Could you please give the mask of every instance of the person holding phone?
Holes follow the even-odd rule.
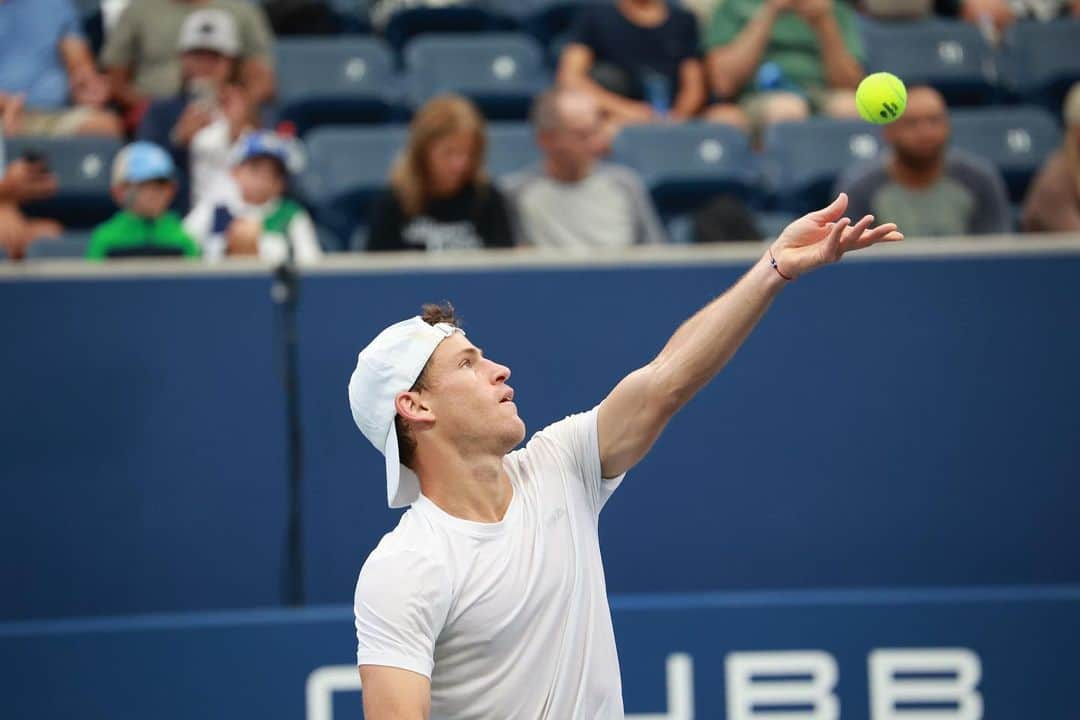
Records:
[[[239,66],[238,56],[240,44],[236,22],[228,12],[217,8],[204,8],[189,15],[182,27],[179,44],[183,90],[175,97],[154,101],[142,119],[136,137],[169,149],[180,172],[182,203],[197,204],[203,192],[229,173],[228,150],[244,131],[256,126],[256,108],[245,91],[236,82]]]
[[[25,152],[3,169],[3,141],[0,135],[0,186],[0,249],[9,259],[18,260],[23,258],[29,245],[37,238],[58,236],[64,229],[56,220],[46,219],[26,218],[19,204],[48,197],[57,191],[57,180],[43,155],[35,152]]]

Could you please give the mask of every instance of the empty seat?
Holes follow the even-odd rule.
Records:
[[[487,167],[491,176],[495,177],[505,175],[539,162],[540,152],[536,144],[534,128],[526,123],[494,123],[488,126],[487,139]]]
[[[484,35],[427,35],[412,42],[406,50],[406,64],[409,74],[411,96],[414,106],[418,106],[435,95],[447,92],[456,92],[471,98],[488,118],[500,120],[522,120],[527,117],[533,97],[549,84],[549,74],[544,64],[542,50],[535,40],[525,34],[509,33]]]
[[[1054,117],[1047,111],[1038,107],[1007,107],[997,108],[958,110],[951,113],[952,131],[951,145],[984,158],[998,167],[1007,185],[1010,198],[1014,203],[1022,202],[1029,184],[1048,154],[1058,147],[1061,141],[1061,131]]]
[[[863,36],[868,55],[867,68],[869,72],[888,71],[899,76],[908,86],[926,84],[936,87],[951,105],[978,105],[992,102],[999,93],[993,52],[977,28],[965,22],[929,20],[927,21],[882,23],[866,22],[863,26]]]
[[[57,218],[68,228],[90,228],[109,218],[117,209],[110,195],[110,171],[113,158],[122,145],[115,139],[84,137],[60,138],[23,136],[5,139],[6,154],[10,161],[29,151],[43,156],[58,180],[59,188],[55,196],[23,205],[28,216]]]
[[[1080,22],[1074,18],[1049,22],[1020,22],[1014,25],[1007,35],[1003,67],[1008,85],[1013,94],[1030,103],[1040,104],[1058,116],[1066,93],[1073,82],[1080,81]]]
[[[581,6],[607,0],[499,0],[496,4],[502,12],[510,17],[545,45],[549,43],[555,38],[562,35],[572,27],[577,13]]]
[[[408,7],[397,10],[386,20],[383,34],[396,51],[401,52],[414,38],[428,34],[470,34],[491,32],[508,29],[508,23],[505,17],[479,2],[469,4],[455,5],[439,7],[429,6]]]
[[[300,134],[323,124],[385,123],[403,116],[398,110],[401,101],[400,83],[396,78],[390,48],[382,41],[374,38],[345,36],[325,39],[287,39],[278,41],[276,50],[278,81],[278,118],[295,124]]]
[[[44,238],[36,240],[28,246],[26,254],[27,260],[49,260],[78,259],[85,258],[90,238],[90,233],[67,233],[57,238]]]
[[[314,213],[316,220],[342,239],[351,237],[356,226],[367,224],[371,201],[387,187],[389,171],[394,159],[406,142],[408,129],[398,126],[363,128],[319,128],[311,131],[306,139],[308,154],[307,166],[300,177],[298,185],[302,196]]]
[[[853,164],[878,158],[883,149],[879,128],[862,121],[812,118],[803,122],[778,124],[766,129],[764,142],[766,170],[777,210],[797,214],[801,214],[826,205],[831,199],[831,192],[837,176]]]
[[[732,194],[752,204],[759,200],[759,166],[745,134],[730,126],[708,123],[689,123],[677,125],[657,124],[630,126],[622,130],[615,139],[612,160],[635,169],[643,178],[650,190],[659,213],[665,220],[695,210],[711,197],[721,193]]]

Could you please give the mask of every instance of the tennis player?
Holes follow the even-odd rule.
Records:
[[[892,223],[871,228],[872,215],[853,223],[844,216],[848,198],[841,194],[831,205],[794,221],[736,284],[684,323],[650,363],[628,374],[594,409],[560,420],[536,433],[522,449],[511,452],[526,436],[509,384],[510,369],[489,358],[457,327],[450,307],[426,306],[424,314],[387,327],[360,354],[348,388],[351,408],[360,431],[384,454],[389,506],[410,507],[365,561],[354,592],[358,658],[366,720],[477,719],[620,720],[624,717],[619,667],[597,532],[599,513],[628,470],[644,457],[672,416],[727,363],[786,283],[851,251],[904,237]]]

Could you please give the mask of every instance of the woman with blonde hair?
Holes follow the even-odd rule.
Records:
[[[1080,232],[1080,81],[1072,87],[1065,100],[1064,109],[1065,136],[1062,148],[1051,154],[1030,186],[1024,205],[1021,225],[1025,232]]]
[[[457,95],[444,95],[431,100],[418,111],[410,126],[409,137],[391,172],[389,191],[373,203],[368,244],[369,250],[402,250],[413,249],[440,250],[511,246],[513,242],[506,201],[487,177],[484,168],[486,138],[484,120],[473,104]]]

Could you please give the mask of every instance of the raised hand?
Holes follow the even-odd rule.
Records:
[[[788,225],[770,248],[778,268],[785,277],[795,278],[823,265],[837,261],[847,252],[864,248],[878,243],[898,241],[904,237],[894,223],[887,223],[871,228],[874,217],[867,215],[854,224],[843,215],[849,201],[845,193],[841,193],[828,207],[807,214]]]

